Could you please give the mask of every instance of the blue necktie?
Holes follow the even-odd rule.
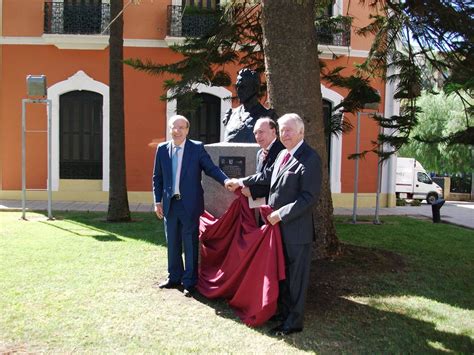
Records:
[[[178,165],[178,153],[181,148],[182,147],[176,146],[175,149],[174,153],[172,155],[172,184],[173,191],[172,189],[173,195],[175,192],[176,177]]]

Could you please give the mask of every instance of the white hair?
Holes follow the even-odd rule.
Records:
[[[304,122],[300,116],[298,114],[294,113],[289,113],[282,116],[277,120],[278,124],[280,127],[286,122],[291,121],[295,122],[297,128],[300,132],[304,134]]]
[[[169,120],[168,124],[169,128],[172,128],[175,121],[180,120],[184,120],[186,122],[187,126],[188,129],[190,126],[189,120],[184,116],[180,115],[173,115]]]

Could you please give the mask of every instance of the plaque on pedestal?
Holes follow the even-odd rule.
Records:
[[[221,142],[204,146],[215,164],[221,168],[230,178],[240,178],[256,173],[256,153],[260,147],[255,143],[234,143]],[[203,174],[202,183],[204,191],[205,209],[216,217],[220,217],[227,209],[237,196],[236,194],[228,191],[221,185],[210,178]]]
[[[230,178],[240,178],[246,176],[245,169],[245,157],[241,156],[219,156],[219,166],[224,173]]]

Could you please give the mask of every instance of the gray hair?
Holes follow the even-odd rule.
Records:
[[[279,126],[280,126],[286,122],[289,121],[294,121],[296,124],[298,130],[304,134],[304,122],[300,116],[298,114],[294,113],[289,113],[280,117],[277,121]]]
[[[169,128],[173,128],[172,127],[175,121],[180,120],[184,120],[186,122],[187,126],[188,129],[190,126],[189,120],[184,116],[180,115],[173,115],[169,120],[168,124]]]

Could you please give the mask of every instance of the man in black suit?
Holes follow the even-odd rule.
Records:
[[[255,139],[261,148],[257,153],[257,162],[256,173],[260,173],[264,170],[271,167],[279,153],[284,147],[278,138],[277,133],[277,125],[275,121],[268,117],[257,119],[254,128],[254,133]],[[248,197],[255,199],[264,197],[268,202],[268,196],[270,188],[268,185],[254,185],[242,188],[242,194]]]
[[[276,335],[288,335],[303,330],[304,307],[309,281],[311,254],[314,231],[312,212],[313,206],[318,202],[322,176],[320,156],[304,140],[304,123],[300,116],[292,113],[284,115],[278,119],[280,138],[286,149],[282,150],[276,159],[273,167],[262,172],[242,179],[231,179],[226,182],[226,188],[232,191],[240,186],[269,185],[270,189],[268,204],[273,208],[273,212],[267,217],[268,222],[273,225],[279,223],[284,249],[286,270],[286,278],[280,286],[279,305],[279,317],[282,323],[271,330]]]

